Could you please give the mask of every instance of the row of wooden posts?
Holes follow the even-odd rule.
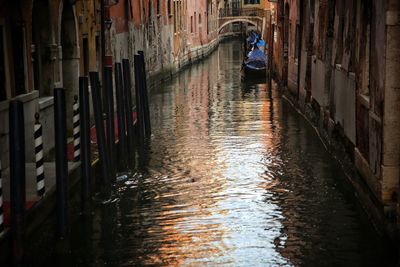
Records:
[[[90,72],[88,77],[79,77],[79,97],[75,96],[73,120],[74,150],[74,161],[80,161],[81,191],[82,210],[87,210],[92,197],[91,141],[89,81],[91,86],[92,100],[101,173],[100,190],[104,198],[110,197],[112,183],[116,181],[116,172],[135,167],[135,146],[143,144],[151,135],[151,130],[144,55],[141,50],[134,57],[136,103],[136,124],[133,117],[132,89],[130,61],[124,58],[121,63],[114,63],[114,77],[118,134],[118,143],[115,136],[113,70],[113,66],[105,66],[103,74],[105,83],[102,91],[98,72]],[[25,205],[26,201],[25,188],[25,124],[23,103],[18,100],[11,100],[9,105],[10,153],[10,187],[11,241],[13,261],[16,266],[23,266],[25,231]],[[56,192],[57,238],[67,237],[69,230],[68,205],[68,173],[66,111],[65,90],[61,88],[54,88],[54,95],[55,163],[56,169]],[[37,194],[42,197],[45,193],[42,129],[39,120],[39,116],[35,115],[36,119],[34,133],[35,142]],[[1,161],[0,163],[0,235],[4,230],[3,203],[1,181]],[[113,160],[116,155],[118,161]]]

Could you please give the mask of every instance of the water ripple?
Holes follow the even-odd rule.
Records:
[[[154,91],[151,101],[153,136],[149,149],[140,157],[141,171],[118,184],[118,202],[108,211],[103,209],[97,213],[91,237],[96,248],[91,254],[93,266],[131,266],[135,265],[170,266],[317,266],[325,265],[352,266],[365,266],[381,262],[380,242],[371,227],[365,227],[351,197],[343,189],[344,175],[338,166],[326,152],[313,131],[301,117],[282,100],[277,85],[241,83],[239,75],[240,65],[240,41],[221,45],[217,52],[203,63],[197,64],[182,73],[168,85]]]

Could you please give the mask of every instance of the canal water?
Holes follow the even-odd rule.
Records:
[[[69,255],[61,260],[55,256],[47,258],[59,266],[305,266],[381,266],[390,265],[384,243],[362,213],[339,165],[327,152],[312,128],[281,95],[276,85],[264,82],[242,83],[240,75],[241,61],[241,43],[237,41],[224,42],[205,60],[186,69],[170,81],[151,91],[150,103],[153,131],[151,141],[139,159],[140,167],[127,179],[115,184],[113,202],[106,204],[96,204],[92,219],[79,218],[72,226]]]

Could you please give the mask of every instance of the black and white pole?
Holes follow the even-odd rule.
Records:
[[[0,162],[0,237],[3,234],[4,230],[4,222],[3,205],[3,199],[2,182],[2,169],[1,160]]]
[[[80,160],[80,116],[79,107],[78,96],[76,95],[74,96],[73,113],[73,135],[74,141],[73,139],[74,147],[74,162],[79,162]]]
[[[36,172],[37,190],[37,194],[40,198],[41,197],[45,194],[45,184],[44,163],[43,145],[42,132],[42,126],[40,122],[39,121],[40,116],[39,113],[35,113],[34,135],[35,145],[35,150]]]

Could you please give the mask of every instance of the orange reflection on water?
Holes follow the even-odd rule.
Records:
[[[172,198],[175,204],[163,205],[161,210],[155,218],[160,222],[147,230],[151,234],[157,236],[158,247],[155,253],[150,255],[145,259],[144,264],[149,265],[178,266],[184,265],[195,266],[200,266],[216,257],[221,256],[228,252],[230,248],[220,241],[229,233],[222,223],[218,223],[215,218],[223,216],[228,212],[219,208],[218,203],[221,197],[217,197],[225,190],[225,182],[221,174],[221,165],[212,157],[214,148],[210,143],[208,122],[209,116],[207,108],[210,104],[210,97],[206,89],[210,83],[218,76],[200,64],[192,67],[196,73],[186,72],[191,77],[181,77],[178,81],[176,92],[174,99],[175,111],[174,123],[175,127],[173,131],[175,140],[179,140],[180,146],[176,146],[175,150],[170,153],[177,154],[182,160],[173,175],[174,185],[169,188],[168,193],[159,194],[158,203],[170,203]]]

